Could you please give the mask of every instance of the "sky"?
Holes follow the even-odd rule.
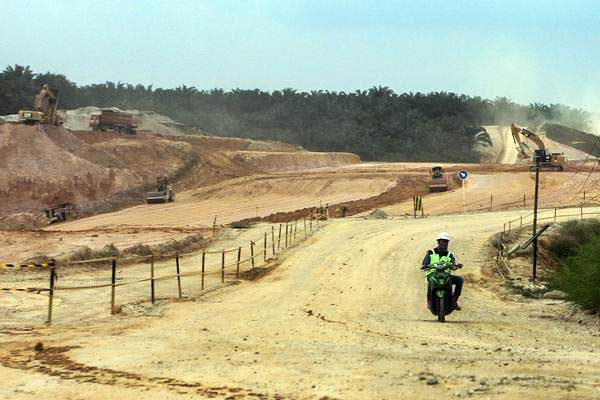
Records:
[[[398,93],[413,92],[448,91],[490,98],[504,96],[520,103],[560,103],[600,113],[600,1],[575,0],[533,1],[471,1],[305,0],[238,0],[171,0],[167,1],[113,0],[0,0],[0,69],[13,64],[28,65],[36,72],[62,73],[78,84],[118,81],[167,88],[185,85],[200,89],[225,88],[274,90],[289,87],[302,91],[319,90],[352,91],[380,85],[389,87]]]

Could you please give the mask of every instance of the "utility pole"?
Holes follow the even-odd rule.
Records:
[[[538,251],[537,230],[538,197],[539,181],[539,164],[541,159],[545,158],[545,150],[535,150],[534,162],[535,174],[535,183],[534,202],[533,225],[532,235],[533,239],[533,249],[532,272],[532,282],[536,282],[537,272],[537,255]]]

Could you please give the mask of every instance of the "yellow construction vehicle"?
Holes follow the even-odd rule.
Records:
[[[562,153],[552,153],[546,150],[545,145],[540,137],[532,132],[513,123],[511,125],[511,131],[513,140],[517,146],[517,149],[519,153],[519,158],[524,159],[532,158],[528,151],[531,152],[531,149],[521,140],[520,135],[522,135],[533,142],[538,148],[535,152],[541,156],[542,160],[539,164],[540,170],[551,171],[563,171],[565,163],[567,165],[567,157]],[[535,166],[532,164],[529,169],[534,172]]]
[[[153,204],[171,202],[175,202],[175,193],[171,186],[168,183],[167,177],[162,176],[157,178],[156,183],[154,191],[151,191],[146,194],[146,200],[148,204]]]
[[[36,96],[34,102],[33,110],[19,110],[18,117],[19,122],[27,124],[47,124],[58,125],[62,122],[57,114],[58,94],[58,89],[52,89],[46,84],[42,86],[40,91]]]
[[[446,177],[444,175],[442,166],[433,166],[430,171],[430,178],[428,184],[428,188],[429,192],[442,192],[448,190],[448,185]]]

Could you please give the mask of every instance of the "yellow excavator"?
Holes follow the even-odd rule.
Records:
[[[33,110],[19,110],[18,117],[19,122],[32,125],[37,124],[45,124],[60,125],[61,121],[57,114],[58,94],[58,89],[51,89],[46,83],[36,96],[34,102]]]
[[[513,123],[511,125],[511,131],[513,140],[517,146],[517,149],[519,153],[519,158],[524,159],[531,158],[530,154],[531,150],[521,139],[520,136],[522,135],[534,143],[539,148],[534,152],[541,157],[541,161],[539,162],[540,170],[551,171],[563,171],[565,163],[567,165],[567,157],[562,153],[551,153],[546,150],[545,145],[540,137],[534,133]],[[534,172],[535,166],[532,164],[529,169]]]

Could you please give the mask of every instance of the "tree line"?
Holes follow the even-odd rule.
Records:
[[[363,160],[394,161],[427,161],[478,162],[478,155],[472,148],[477,140],[485,140],[485,135],[477,135],[483,125],[509,124],[514,121],[522,125],[537,126],[544,122],[555,122],[580,130],[589,130],[590,113],[559,104],[518,104],[503,96],[492,100],[446,92],[395,94],[390,88],[379,86],[352,92],[319,91],[301,92],[291,88],[272,91],[235,89],[227,91],[220,89],[203,90],[183,85],[172,89],[155,88],[148,86],[109,82],[79,86],[62,74],[33,72],[28,66],[15,65],[6,67],[0,74],[0,115],[13,114],[20,109],[31,108],[34,97],[44,83],[60,90],[60,108],[71,109],[87,106],[110,107],[154,111],[210,134],[282,141],[302,146],[307,149],[317,151],[344,151],[359,154]]]

